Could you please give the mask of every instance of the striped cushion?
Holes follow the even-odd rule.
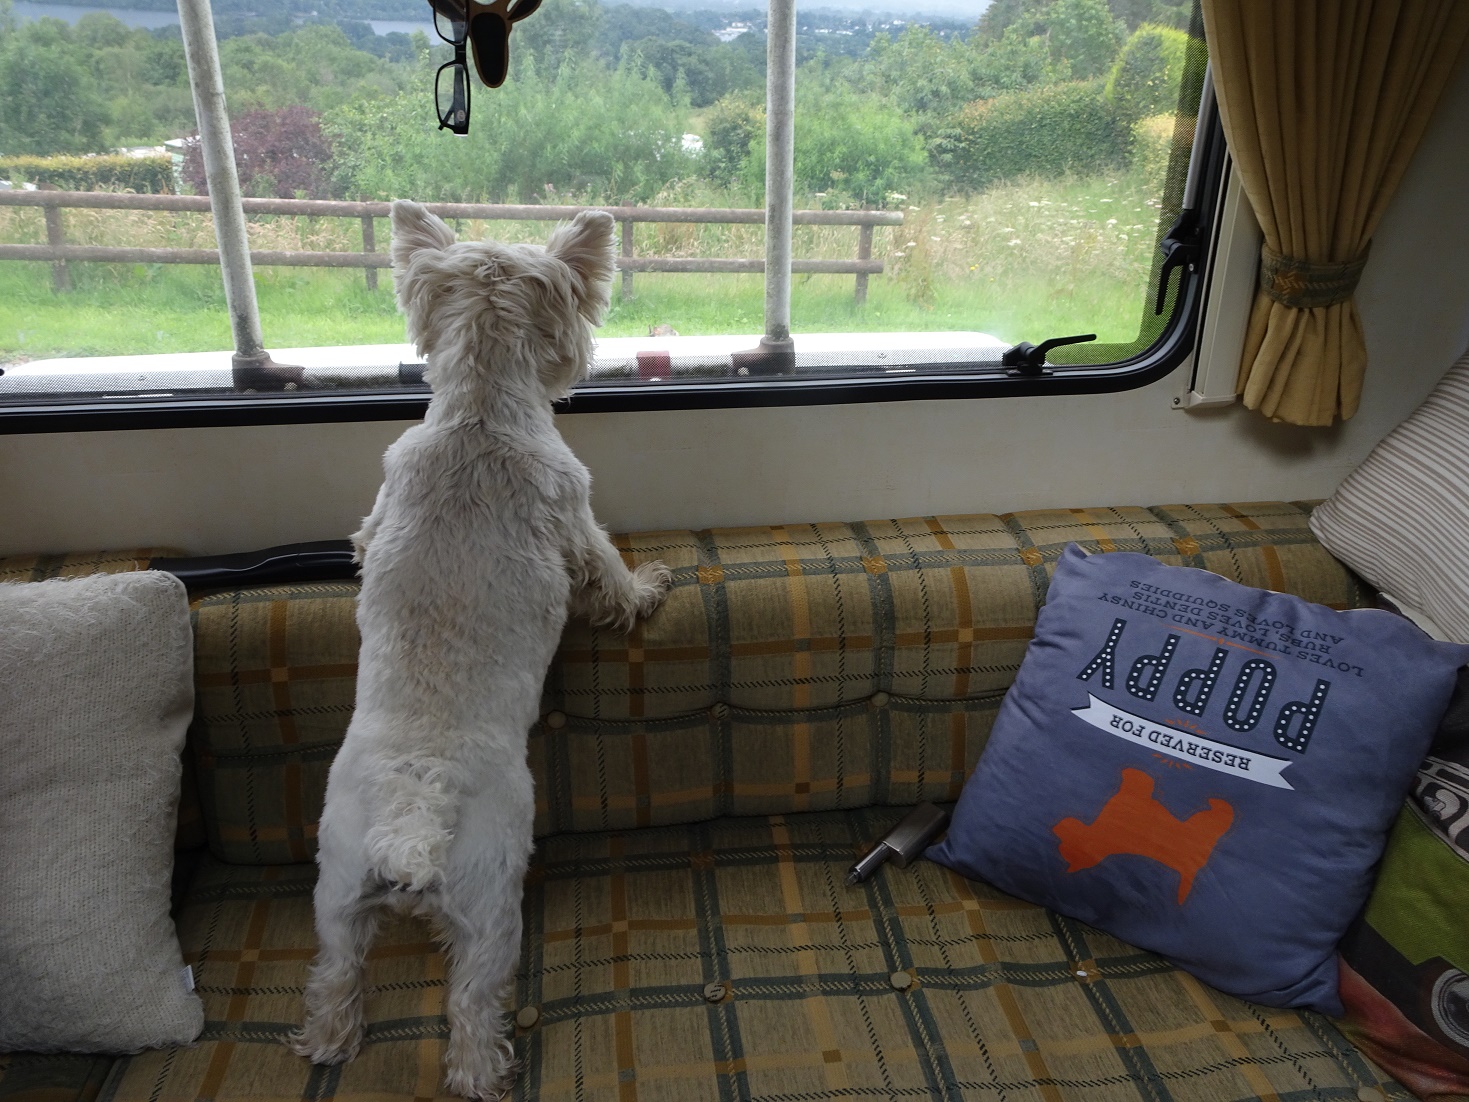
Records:
[[[674,569],[674,587],[664,607],[627,637],[579,623],[569,625],[546,684],[543,720],[531,734],[530,759],[537,778],[537,834],[685,823],[727,815],[770,814],[955,798],[1024,653],[1055,559],[1072,540],[1091,550],[1137,551],[1340,608],[1361,605],[1370,596],[1355,578],[1324,552],[1307,527],[1308,508],[1295,503],[1046,511],[874,522],[638,534],[618,539],[629,563],[661,558]],[[327,771],[351,714],[358,640],[353,616],[354,582],[223,590],[196,601],[197,720],[192,734],[213,853],[226,861],[271,864],[312,860]]]
[[[1469,642],[1469,357],[1456,363],[1420,407],[1382,440],[1362,464],[1346,478],[1334,494],[1316,510],[1310,525],[1322,543],[1337,557],[1409,610],[1422,612],[1454,642]]]
[[[1368,1086],[1397,1101],[1411,1097],[1357,1054],[1324,1017],[1249,1005],[1218,993],[1149,954],[922,861],[906,871],[889,867],[861,888],[843,888],[842,875],[862,843],[890,825],[895,813],[868,809],[557,837],[541,845],[526,888],[524,942],[514,1006],[537,1008],[539,1018],[515,1037],[525,1068],[511,1097],[522,1102],[620,1102],[625,1099],[1005,1099],[1013,1102],[1244,1102],[1248,1100],[1353,1100]],[[447,1027],[442,1012],[446,966],[422,925],[398,920],[387,926],[369,960],[366,1046],[354,1063],[316,1069],[280,1043],[301,1014],[300,994],[315,941],[311,927],[312,867],[205,866],[180,922],[180,934],[206,1004],[208,1023],[197,1047],[131,1056],[113,1076],[115,1102],[426,1099],[436,1096]]]

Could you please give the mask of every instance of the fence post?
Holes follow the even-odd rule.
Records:
[[[634,223],[629,219],[620,223],[621,229],[621,256],[625,259],[632,259],[634,246],[633,231]],[[621,276],[622,280],[621,297],[623,301],[629,301],[633,296],[633,273],[629,266],[623,266]]]
[[[375,241],[374,218],[370,215],[365,215],[361,217],[362,237],[362,250],[364,254],[372,254],[376,252]],[[374,267],[364,268],[365,274],[366,286],[369,291],[376,291],[378,287],[378,270]]]
[[[869,222],[861,225],[860,229],[857,256],[858,262],[871,259],[874,228],[873,224]],[[860,272],[856,274],[854,295],[856,305],[860,306],[866,303],[868,288],[868,273]]]
[[[44,213],[48,245],[55,250],[65,244],[60,205],[49,203],[44,206]],[[53,290],[58,293],[71,290],[71,284],[68,265],[64,259],[57,258],[52,261]],[[57,190],[54,185],[44,185],[38,190]]]

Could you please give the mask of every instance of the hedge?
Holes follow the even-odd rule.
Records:
[[[1032,91],[1004,95],[967,104],[939,131],[930,147],[932,156],[952,185],[962,190],[978,190],[1019,176],[1073,173],[1095,175],[1126,163],[1131,145],[1131,127],[1121,119],[1105,97],[1101,81],[1063,83]]]
[[[1107,80],[1105,95],[1123,120],[1132,123],[1157,114],[1179,110],[1181,85],[1189,58],[1191,43],[1188,34],[1171,28],[1144,24],[1131,35],[1118,57]]]
[[[1132,164],[1146,179],[1148,188],[1152,194],[1162,196],[1172,155],[1177,124],[1177,116],[1170,114],[1159,114],[1141,120],[1133,126],[1133,141]]]
[[[136,158],[122,155],[62,156],[20,156],[0,157],[0,179],[7,179],[16,184],[24,182],[55,187],[67,191],[129,191],[139,193],[165,194],[175,191],[172,156],[164,155]]]

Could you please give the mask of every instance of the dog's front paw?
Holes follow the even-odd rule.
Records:
[[[662,604],[672,586],[672,572],[662,561],[651,561],[639,565],[632,572],[635,617],[640,618],[648,616]]]

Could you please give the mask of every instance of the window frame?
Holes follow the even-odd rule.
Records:
[[[556,414],[662,411],[727,408],[750,408],[1111,393],[1140,388],[1163,378],[1195,356],[1209,281],[1202,257],[1180,270],[1181,289],[1167,324],[1153,345],[1126,360],[1106,364],[1057,367],[1040,376],[1023,376],[1000,368],[961,376],[952,363],[925,375],[922,366],[899,378],[782,376],[743,380],[624,385],[595,384],[574,391],[570,399],[554,404]],[[431,395],[426,386],[417,392],[273,393],[171,399],[36,402],[15,407],[0,406],[0,435],[64,432],[415,420],[422,419]],[[1217,226],[1227,153],[1216,102],[1206,95],[1189,168],[1189,184],[1199,228],[1212,267],[1217,261]],[[1029,334],[1037,342],[1059,334]]]

